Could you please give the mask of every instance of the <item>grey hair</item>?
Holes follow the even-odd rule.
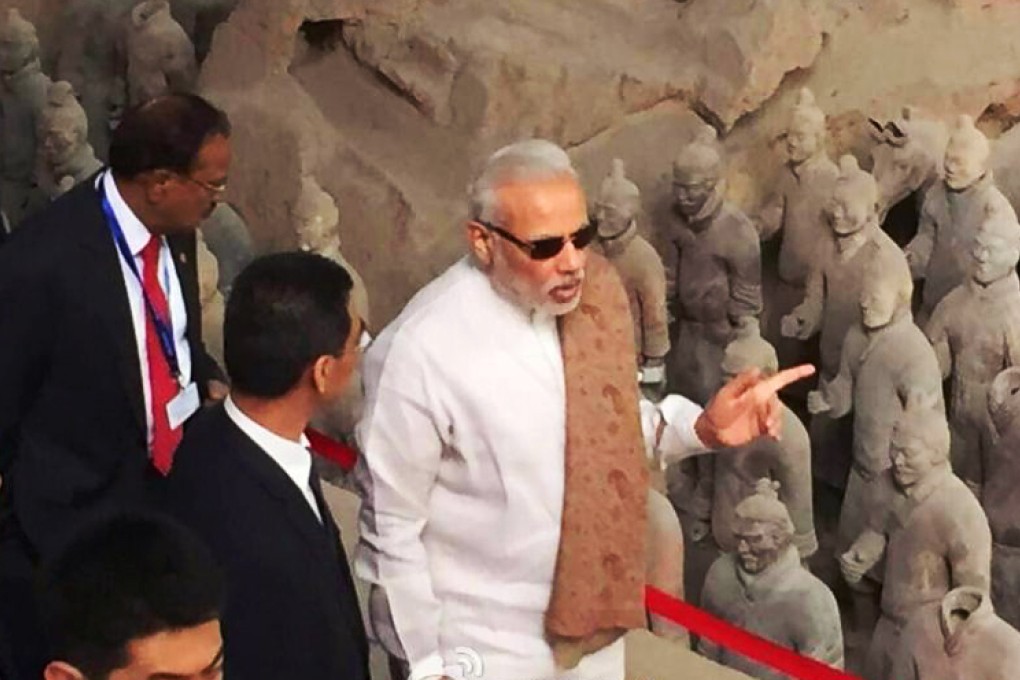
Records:
[[[499,207],[496,189],[502,185],[516,181],[539,181],[566,176],[577,179],[577,174],[567,153],[558,145],[543,139],[529,139],[503,147],[489,157],[480,173],[468,188],[469,219],[492,223],[498,220]]]

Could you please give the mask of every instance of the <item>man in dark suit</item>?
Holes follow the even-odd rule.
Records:
[[[186,420],[202,398],[226,392],[217,367],[202,345],[194,230],[222,196],[230,160],[229,124],[224,114],[196,95],[162,97],[127,113],[112,139],[109,168],[61,197],[18,230],[0,251],[0,515],[0,637],[8,641],[16,659],[0,659],[0,674],[5,680],[38,679],[45,652],[30,585],[38,564],[82,522],[108,510],[152,506],[158,480],[168,472]]]
[[[236,279],[225,312],[225,359],[232,390],[225,403],[197,416],[186,434],[167,482],[166,498],[170,512],[205,539],[226,570],[227,600],[222,620],[227,677],[233,680],[304,678],[319,680],[368,680],[367,645],[354,586],[337,528],[324,501],[304,435],[310,419],[341,397],[359,358],[362,323],[350,310],[351,277],[342,267],[316,254],[297,252],[272,255],[254,261]]]

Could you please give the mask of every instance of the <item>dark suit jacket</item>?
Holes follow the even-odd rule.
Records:
[[[103,215],[93,178],[71,190],[21,226],[0,250],[0,475],[0,536],[21,530],[36,552],[47,555],[77,523],[98,513],[125,507],[151,505],[152,469],[148,458],[143,386],[129,303],[116,248]],[[202,388],[221,373],[202,345],[194,235],[169,239],[189,318],[187,337],[193,357],[193,378]]]
[[[337,528],[316,487],[316,493],[324,523],[320,523],[297,486],[272,459],[234,424],[220,404],[196,417],[186,433],[167,483],[166,497],[169,512],[202,536],[222,563],[227,575],[227,603],[222,620],[226,680],[368,680],[367,643],[354,587]]]

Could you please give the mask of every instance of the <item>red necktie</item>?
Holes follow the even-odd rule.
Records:
[[[151,314],[146,308],[144,315],[146,320],[145,329],[146,351],[151,402],[151,414],[153,426],[153,438],[151,448],[152,464],[164,475],[168,474],[172,464],[174,452],[181,440],[181,427],[170,429],[166,405],[178,394],[179,384],[172,374],[169,363],[161,347],[156,327]],[[162,240],[154,235],[141,252],[143,264],[143,291],[157,314],[169,324],[170,314],[166,296],[159,283],[159,257]]]

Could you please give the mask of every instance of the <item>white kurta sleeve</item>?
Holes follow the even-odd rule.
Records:
[[[371,622],[377,641],[396,640],[401,648],[386,650],[409,661],[412,680],[443,674],[443,660],[439,644],[441,608],[433,590],[432,577],[422,535],[427,522],[429,500],[437,476],[443,444],[435,421],[433,400],[429,394],[426,364],[409,344],[398,341],[369,349],[362,366],[366,391],[366,411],[356,430],[361,452],[355,474],[362,500],[359,522],[360,538],[355,558],[357,574],[382,591],[376,595],[386,606],[375,608]]]
[[[693,402],[679,395],[670,394],[657,404],[643,398],[640,404],[641,410],[642,428],[645,442],[646,454],[663,469],[669,464],[688,457],[707,452],[707,449],[696,434],[694,426],[703,409]],[[664,428],[658,442],[656,438],[660,424],[664,422]]]

